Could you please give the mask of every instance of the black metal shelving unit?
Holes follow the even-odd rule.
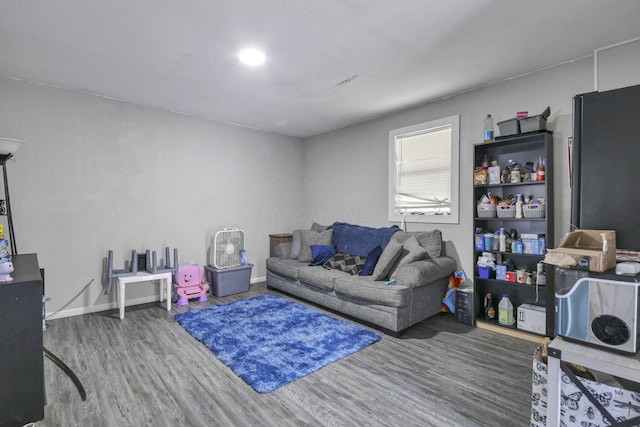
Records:
[[[530,161],[537,162],[539,157],[546,159],[545,176],[544,181],[474,185],[473,191],[474,199],[474,218],[473,222],[474,234],[478,228],[492,232],[504,228],[508,232],[514,228],[519,235],[523,233],[534,233],[545,236],[548,247],[554,243],[553,204],[553,138],[551,132],[545,131],[498,138],[494,142],[474,144],[474,165],[480,165],[486,154],[489,162],[496,160],[502,169],[511,160],[523,164]],[[499,325],[497,321],[488,321],[483,318],[483,299],[485,294],[489,292],[493,294],[496,308],[502,294],[508,294],[514,308],[514,316],[517,316],[517,307],[525,303],[546,306],[546,336],[554,336],[554,292],[552,268],[545,265],[546,285],[536,285],[517,283],[491,278],[480,278],[474,264],[474,289],[478,306],[477,322],[481,324],[495,325],[506,332],[516,329],[516,325],[510,326]],[[519,218],[478,217],[476,210],[476,204],[483,194],[490,193],[503,199],[510,194],[521,194],[545,198],[545,218]],[[536,272],[536,266],[545,256],[540,254],[525,254],[488,250],[484,251],[476,250],[474,243],[474,262],[484,252],[492,252],[499,262],[510,259],[520,268]]]

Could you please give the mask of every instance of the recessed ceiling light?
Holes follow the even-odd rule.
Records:
[[[265,60],[265,56],[263,52],[256,49],[251,48],[247,49],[240,50],[239,57],[240,61],[247,65],[254,66],[263,64]]]

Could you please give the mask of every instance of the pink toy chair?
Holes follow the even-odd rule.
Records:
[[[189,299],[198,298],[198,301],[207,301],[207,297],[206,293],[210,287],[204,277],[205,271],[203,266],[189,264],[191,265],[180,265],[178,268],[176,280],[177,284],[174,284],[175,296],[177,305],[187,305]]]

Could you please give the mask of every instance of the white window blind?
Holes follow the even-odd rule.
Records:
[[[451,210],[451,125],[427,130],[413,134],[396,136],[396,154],[397,185],[394,210],[398,214],[450,214]]]
[[[393,222],[403,218],[408,222],[435,222],[458,223],[458,186],[459,116],[451,117],[395,130],[390,132],[390,172],[389,217]]]

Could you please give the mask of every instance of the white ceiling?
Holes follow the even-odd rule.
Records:
[[[592,54],[595,49],[640,36],[640,0],[631,0],[139,0],[0,0],[0,75],[82,91],[108,97],[296,137],[304,137],[329,131],[521,74]],[[261,68],[247,68],[237,61],[237,50],[248,45],[264,49],[268,59]]]

